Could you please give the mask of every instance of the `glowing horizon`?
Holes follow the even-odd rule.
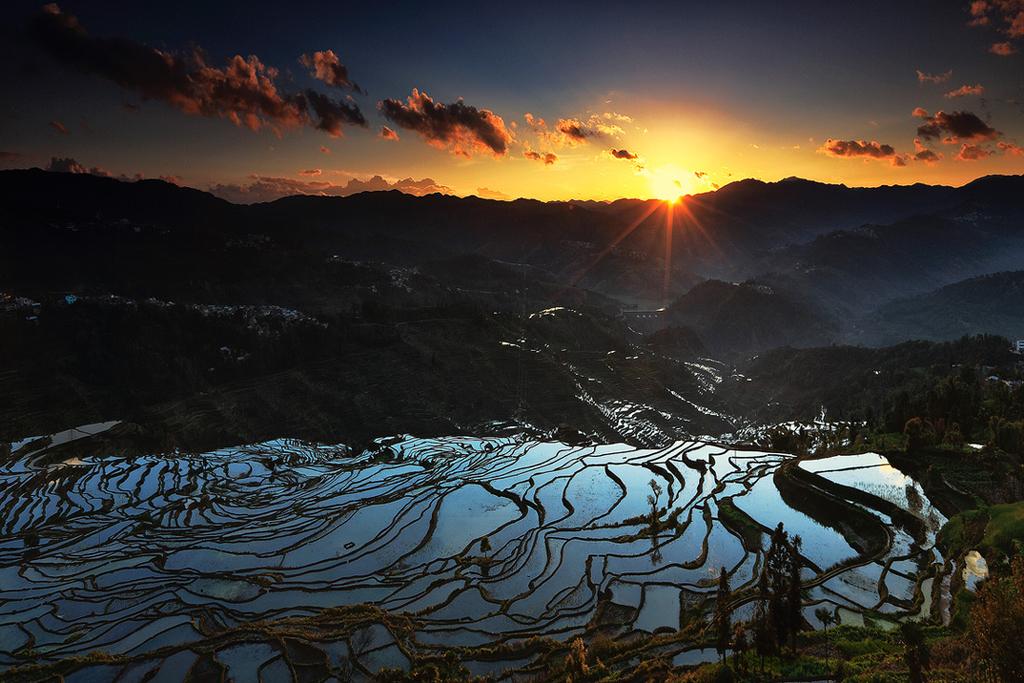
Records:
[[[210,10],[197,4],[153,4],[128,15],[81,2],[51,4],[14,0],[0,9],[0,18],[16,38],[0,46],[12,67],[3,83],[5,125],[0,128],[0,169],[34,167],[127,178],[163,178],[238,202],[266,201],[289,194],[347,194],[368,188],[544,200],[647,198],[675,200],[750,177],[769,182],[791,177],[863,187],[918,183],[961,186],[982,175],[1024,173],[1023,109],[1018,102],[1020,47],[1009,0],[940,8],[922,3],[910,33],[903,14],[883,8],[817,7],[784,3],[767,19],[745,2],[721,8],[675,7],[603,14],[599,5],[572,35],[549,28],[579,18],[567,9],[550,8],[542,18],[524,12],[505,35],[484,37],[473,28],[505,20],[498,9],[466,5],[441,18],[422,8],[404,8],[384,24],[370,8],[322,9],[314,19],[270,8]]]

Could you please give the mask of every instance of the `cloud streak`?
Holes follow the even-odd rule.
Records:
[[[102,38],[90,36],[74,15],[62,12],[57,5],[51,4],[30,19],[30,31],[33,38],[55,61],[67,68],[111,81],[147,100],[160,100],[187,114],[226,119],[252,130],[267,128],[277,131],[309,125],[337,137],[343,125],[367,126],[365,120],[355,104],[339,103],[310,89],[300,93],[290,93],[277,89],[277,70],[264,64],[254,55],[245,58],[237,54],[221,69],[210,66],[199,48],[185,58],[161,51],[127,38]]]
[[[472,158],[473,154],[490,153],[497,157],[504,157],[512,141],[512,135],[501,118],[488,110],[479,110],[475,107],[465,104],[461,97],[456,103],[446,104],[436,102],[426,94],[414,89],[406,103],[390,98],[378,103],[378,109],[390,121],[399,127],[416,133],[430,145],[442,149],[447,149],[455,155]]]
[[[952,68],[950,70],[942,74],[934,75],[926,74],[919,70],[916,72],[920,83],[929,82],[937,84],[949,81],[952,75]]]
[[[984,92],[984,88],[980,85],[972,86],[965,85],[958,89],[945,94],[944,98],[952,98],[976,95],[982,95]]]

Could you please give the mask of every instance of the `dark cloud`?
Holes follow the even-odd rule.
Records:
[[[131,103],[124,103],[124,102],[120,105],[124,108],[130,113],[135,114],[139,114],[141,111],[141,106],[137,104]]]
[[[942,74],[936,75],[925,74],[918,69],[917,73],[920,83],[928,82],[935,83],[942,83],[948,81],[952,75],[952,69]]]
[[[397,141],[399,140],[399,136],[395,131],[390,128],[386,126],[382,126],[382,130],[379,134],[379,137],[386,140]]]
[[[419,134],[428,144],[443,149],[447,148],[454,154],[470,158],[473,153],[491,153],[497,157],[505,155],[512,141],[512,136],[501,118],[488,110],[480,110],[464,103],[462,99],[452,104],[435,103],[429,96],[414,89],[406,104],[390,98],[378,103],[378,108],[387,119],[402,128]]]
[[[572,119],[559,119],[556,130],[568,146],[576,146],[585,144],[587,138],[596,136],[597,132],[584,127],[578,120]]]
[[[309,169],[307,170],[300,170],[298,175],[309,176],[318,176],[323,173],[322,169]]]
[[[287,196],[297,195],[346,196],[367,191],[397,190],[418,196],[434,193],[453,194],[451,188],[439,184],[429,178],[416,181],[410,178],[393,182],[389,182],[380,176],[374,176],[367,180],[352,179],[345,184],[338,184],[325,180],[308,180],[280,177],[268,177],[252,175],[248,184],[218,184],[208,188],[211,193],[229,201],[246,204],[271,201]]]
[[[973,95],[982,95],[984,92],[984,88],[980,85],[972,86],[965,85],[954,91],[945,94],[945,98],[951,98],[968,96]]]
[[[63,12],[52,3],[31,18],[30,32],[35,41],[57,62],[70,69],[104,78],[140,95],[145,99],[161,100],[185,113],[226,119],[254,130],[267,127],[274,130],[310,125],[334,135],[340,134],[340,124],[365,125],[365,120],[354,105],[336,103],[312,90],[297,95],[279,91],[275,83],[278,73],[276,69],[266,66],[255,56],[234,56],[222,70],[209,66],[203,53],[196,48],[187,58],[171,54],[126,38],[99,38],[90,36],[73,15]],[[312,108],[315,121],[306,110]]]
[[[932,116],[922,108],[916,108],[913,113],[927,122],[917,129],[917,135],[926,139],[939,139],[946,135],[945,141],[954,142],[979,142],[994,139],[1002,134],[992,128],[971,112],[959,111],[948,113],[941,111]]]
[[[307,54],[302,55],[299,60],[303,65],[313,69],[312,75],[328,84],[344,89],[351,89],[366,94],[360,87],[350,80],[346,67],[340,63],[339,58],[330,50],[322,52],[318,51],[311,55]]]
[[[976,161],[991,156],[990,152],[975,144],[963,144],[960,152],[955,158],[956,160],[965,161]]]
[[[917,161],[921,161],[929,165],[932,165],[942,159],[942,155],[935,152],[923,146],[919,140],[914,139],[915,149],[914,159]]]
[[[609,154],[613,157],[617,159],[631,160],[635,160],[639,158],[639,154],[632,153],[624,149],[617,149],[613,148],[609,150]]]
[[[557,161],[558,157],[553,153],[541,153],[531,150],[527,150],[522,153],[526,158],[534,161],[541,162],[545,165],[552,165]]]
[[[56,130],[63,135],[70,135],[70,131],[62,124],[58,121],[55,120],[48,123],[48,125],[52,127]]]
[[[308,88],[304,94],[315,117],[314,128],[327,133],[333,137],[343,137],[342,129],[343,125],[357,126],[368,129],[368,122],[355,104],[348,102],[339,102]]]
[[[895,151],[891,145],[879,143],[874,141],[870,142],[850,140],[839,140],[830,139],[817,151],[834,157],[858,157],[869,159],[889,160],[893,166],[905,166],[905,159]]]

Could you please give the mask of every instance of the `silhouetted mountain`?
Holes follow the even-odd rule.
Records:
[[[666,309],[665,318],[670,324],[692,328],[704,342],[704,346],[720,356],[738,352],[747,352],[781,346],[811,347],[830,344],[841,339],[836,326],[814,311],[810,306],[788,293],[754,281],[737,284],[711,280],[696,286]]]
[[[881,307],[863,322],[863,343],[882,347],[911,337],[936,341],[955,340],[966,334],[991,333],[1013,339],[1024,338],[1024,270],[983,276],[956,283],[926,294],[895,300]]]

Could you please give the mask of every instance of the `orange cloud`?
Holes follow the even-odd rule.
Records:
[[[1019,0],[974,0],[969,7],[972,18],[968,25],[977,26],[989,26],[996,25],[1001,32],[1011,37],[1024,37],[1024,4]]]
[[[522,153],[526,158],[534,161],[541,162],[545,165],[552,165],[557,161],[558,157],[553,153],[546,153],[542,154],[531,150],[526,150]]]
[[[962,97],[972,95],[982,95],[984,92],[984,88],[980,85],[972,86],[965,85],[954,91],[945,94],[944,97],[949,98]]]
[[[991,53],[1002,56],[1009,56],[1018,52],[1018,50],[1011,42],[1005,42],[1001,43],[997,43],[992,45],[990,49]]]
[[[942,74],[936,75],[931,75],[925,74],[918,69],[917,73],[920,83],[927,82],[936,83],[936,84],[948,81],[952,75],[952,69]]]
[[[1006,142],[998,142],[997,145],[1007,156],[1024,156],[1024,149],[1012,143]]]
[[[476,190],[476,196],[482,198],[504,201],[508,201],[512,198],[510,196],[502,192],[481,187]]]
[[[57,62],[70,69],[98,76],[139,94],[145,99],[159,99],[187,114],[226,119],[252,130],[290,128],[310,125],[337,137],[342,124],[366,127],[367,123],[355,105],[336,102],[310,89],[296,95],[278,90],[275,83],[278,73],[276,69],[265,65],[255,56],[234,56],[222,70],[209,66],[203,52],[197,48],[185,59],[126,38],[93,38],[81,27],[74,15],[61,12],[57,5],[51,4],[31,18],[30,30],[33,39]]]
[[[322,169],[310,169],[308,170],[300,170],[298,175],[309,176],[318,176],[323,173]]]
[[[303,65],[314,69],[310,74],[328,84],[344,89],[352,89],[358,92],[363,92],[361,88],[350,80],[345,66],[340,63],[338,57],[331,50],[315,52],[311,55],[303,54],[299,60]]]
[[[919,140],[914,139],[915,149],[914,159],[917,161],[921,161],[929,165],[933,165],[942,159],[942,155],[935,152],[923,146]]]
[[[916,108],[913,113],[917,117],[921,118],[927,122],[916,130],[920,137],[927,139],[939,139],[945,134],[949,135],[944,141],[949,143],[960,142],[980,142],[994,139],[1002,134],[989,126],[973,113],[964,111],[957,111],[950,113],[940,111],[932,117],[927,111],[921,108]]]
[[[531,113],[527,112],[524,117],[527,123],[532,127],[534,131],[539,133],[547,130],[547,125],[542,118],[533,117]]]
[[[61,123],[55,120],[50,122],[49,121],[49,125],[63,135],[70,135],[70,131]]]
[[[386,126],[382,126],[382,130],[379,134],[379,137],[386,140],[399,141],[399,136],[395,131],[390,128]]]
[[[956,160],[965,161],[976,161],[991,156],[991,152],[984,149],[977,145],[971,144],[963,144],[960,152],[955,158]]]
[[[320,147],[320,151],[322,154],[329,155],[331,154],[331,151],[325,146],[321,145]]]
[[[457,102],[450,104],[435,103],[429,96],[414,89],[406,104],[390,98],[378,103],[378,108],[385,117],[400,127],[417,133],[431,146],[446,149],[457,155],[471,158],[473,153],[491,153],[496,157],[504,156],[512,141],[512,136],[501,118],[488,110],[479,110],[475,107],[465,104],[461,98]]]

